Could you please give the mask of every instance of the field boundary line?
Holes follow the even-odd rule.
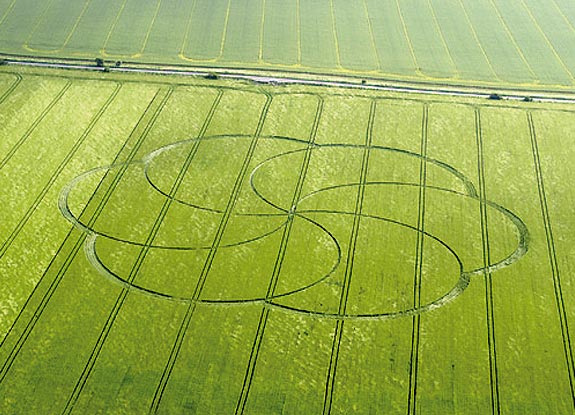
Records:
[[[487,54],[480,40],[476,30],[472,22],[468,13],[462,0],[457,0],[463,12],[468,26],[484,58],[492,73],[497,81],[502,81],[501,79],[495,70],[492,63]]]
[[[296,22],[297,44],[297,65],[300,66],[302,65],[302,61],[301,28],[301,16],[300,1],[302,0],[296,0]]]
[[[347,251],[346,264],[341,294],[338,309],[338,314],[341,318],[346,315],[347,306],[352,280],[357,242],[360,229],[365,191],[369,167],[370,151],[372,147],[373,131],[376,113],[377,99],[371,101],[367,130],[365,136],[365,147],[362,156],[362,162],[358,190],[356,198],[353,216],[353,222]],[[337,369],[342,338],[344,329],[345,319],[340,318],[336,322],[331,351],[328,373],[326,377],[326,382],[322,414],[326,415],[330,414],[332,409],[334,392],[336,383]]]
[[[197,305],[197,301],[200,297],[215,257],[228,224],[230,218],[240,193],[248,171],[249,166],[255,152],[273,99],[273,95],[265,93],[266,101],[262,109],[254,135],[245,156],[244,161],[236,177],[236,180],[221,219],[209,252],[205,261],[199,278],[181,323],[175,340],[161,378],[157,386],[149,412],[151,414],[155,414],[159,409],[164,392],[166,388],[185,338],[188,329],[195,312]]]
[[[540,25],[530,9],[527,5],[524,0],[519,0],[527,13],[529,17],[534,24],[537,30],[541,35],[557,60],[563,69],[568,75],[572,82],[575,81],[573,74],[569,69],[561,57]]]
[[[291,204],[287,222],[282,235],[272,273],[266,294],[266,302],[274,295],[279,279],[279,277],[285,256],[295,217],[294,213],[297,208],[297,203],[300,198],[308,171],[311,158],[324,106],[324,100],[322,96],[314,95],[318,99],[315,117],[311,128],[307,146],[301,165],[297,183],[292,196]],[[258,325],[252,345],[250,356],[247,363],[242,386],[235,410],[235,414],[243,414],[249,396],[261,345],[269,316],[270,310],[264,305],[259,318]]]
[[[64,85],[64,86],[48,105],[40,114],[28,128],[25,132],[21,137],[4,157],[0,161],[0,170],[2,170],[5,166],[24,143],[25,143],[35,130],[43,121],[48,114],[64,95],[72,85],[74,83],[70,80]]]
[[[440,36],[441,42],[446,52],[450,62],[454,70],[455,78],[459,78],[460,73],[458,69],[452,54],[447,43],[440,25],[438,21],[436,13],[431,0],[427,0],[428,7],[430,11],[434,26]]]
[[[60,51],[61,51],[66,48],[72,37],[75,33],[76,30],[83,18],[87,10],[91,4],[93,0],[86,0],[86,1],[82,10],[80,14],[76,20],[71,30],[67,36],[64,43],[60,49]]]
[[[11,74],[15,79],[13,83],[10,86],[0,97],[0,105],[4,103],[14,91],[18,86],[21,82],[23,78],[20,74]]]
[[[39,281],[35,286],[14,322],[11,326],[6,335],[0,344],[0,350],[1,350],[6,340],[11,333],[23,314],[31,300],[45,279],[48,271],[50,269],[54,266],[56,259],[66,244],[70,239],[75,228],[71,228],[67,235],[50,262]],[[81,234],[65,261],[71,260],[76,253],[85,238]],[[86,211],[88,206],[94,198],[96,192],[102,187],[105,177],[101,179],[96,191],[90,196],[85,208],[83,209],[82,216]],[[118,161],[121,153],[127,148],[127,144],[130,139],[128,136],[128,139],[124,141],[122,147],[117,154],[112,164],[116,164]],[[143,120],[146,113],[151,107],[153,100],[151,102],[143,113],[133,129],[131,136],[136,131],[137,127],[141,122]],[[66,263],[60,268],[62,269],[67,268]],[[93,222],[98,218],[93,218]]]
[[[411,57],[413,61],[415,73],[421,75],[419,76],[425,77],[421,70],[419,63],[416,57],[415,50],[413,44],[409,35],[409,32],[399,2],[399,0],[395,0],[396,8],[400,21],[403,31],[404,36],[408,45]]]
[[[263,55],[264,55],[263,51],[264,47],[265,22],[266,8],[267,4],[266,0],[262,0],[262,12],[260,20],[259,40],[258,61],[259,65],[264,63]]]
[[[228,0],[228,4],[226,9],[226,13],[224,21],[224,27],[223,29],[220,43],[219,54],[214,60],[215,61],[221,60],[223,56],[227,35],[228,30],[229,20],[231,9],[231,1],[233,0]]]
[[[556,9],[570,28],[573,33],[575,33],[575,28],[569,19],[565,14],[561,7],[559,5],[556,0],[551,0],[551,1]]]
[[[31,30],[26,38],[26,39],[22,45],[23,49],[29,49],[28,44],[35,33],[44,19],[45,19],[46,15],[54,2],[54,0],[48,0],[43,11],[42,12],[35,20]]]
[[[133,57],[141,57],[144,52],[148,42],[150,36],[158,15],[160,9],[162,4],[162,0],[157,0],[157,4],[155,9],[154,14],[146,32],[146,34],[143,42],[139,52]]]
[[[23,46],[23,48],[31,52],[37,52],[51,54],[61,53],[69,42],[74,33],[82,18],[92,1],[93,0],[86,0],[80,14],[76,19],[72,27],[68,33],[65,39],[63,45],[55,49],[41,49],[30,47],[29,43],[35,33],[30,34],[29,38]]]
[[[335,15],[335,11],[334,0],[329,0],[331,20],[332,20],[332,33],[334,40],[336,54],[337,64],[337,69],[343,69],[341,61],[341,56],[338,36],[337,29],[337,24]]]
[[[367,22],[370,36],[371,45],[373,49],[376,60],[377,71],[382,71],[381,60],[377,48],[373,29],[373,25],[371,21],[368,5],[366,0],[362,0],[363,6],[364,11]]]
[[[339,87],[344,88],[398,92],[407,92],[415,94],[442,95],[465,97],[488,98],[491,93],[496,92],[500,94],[503,100],[521,100],[528,97],[537,102],[575,103],[575,94],[570,86],[556,84],[524,83],[506,83],[499,85],[489,81],[474,80],[472,84],[459,79],[459,83],[455,83],[446,78],[440,78],[429,76],[419,77],[415,76],[384,73],[355,72],[351,70],[328,73],[314,70],[310,67],[303,71],[292,66],[284,66],[268,64],[267,68],[247,66],[235,66],[236,62],[225,62],[232,66],[205,65],[200,61],[189,60],[196,64],[173,63],[169,64],[149,62],[125,61],[122,67],[108,67],[109,72],[175,75],[184,77],[201,76],[214,72],[222,78],[245,80],[266,84],[273,83]],[[90,72],[105,72],[104,68],[94,66],[92,59],[70,57],[57,59],[48,56],[38,57],[31,55],[0,53],[0,58],[4,58],[8,64],[28,67],[76,70]],[[155,80],[148,80],[149,84],[174,85],[191,85],[187,83]],[[45,74],[45,76],[69,79],[61,75]],[[77,79],[94,79],[89,77],[73,76]],[[136,82],[124,79],[125,83]],[[4,73],[16,73],[13,71],[4,71]],[[32,73],[28,76],[40,76]],[[391,74],[396,77],[384,77]],[[483,106],[494,106],[487,103]]]
[[[128,288],[123,288],[117,298],[113,308],[108,317],[104,325],[81,374],[70,396],[62,413],[65,414],[71,413],[89,378],[109,334],[113,328],[116,319],[122,307],[129,292]],[[149,245],[156,235],[163,219],[164,207],[166,203],[171,204],[171,199],[167,199],[146,240],[145,244],[140,251],[138,256],[130,271],[128,279],[131,283],[136,276],[144,260],[149,249]],[[145,131],[150,131],[155,122],[173,93],[173,89],[169,89],[165,94],[157,110],[149,122],[150,129]],[[125,165],[122,174],[128,169],[128,165]]]
[[[85,239],[85,234],[81,234],[76,241],[52,280],[45,283],[49,285],[28,322],[23,322],[25,327],[11,350],[7,359],[0,370],[0,384],[1,384],[27,339],[42,315],[50,300],[83,244]],[[127,168],[127,164],[131,162],[147,136],[151,126],[148,121],[133,147],[130,151],[118,174],[113,179],[109,187],[105,191],[89,222],[90,227],[96,221],[121,179],[123,174]],[[33,297],[39,290],[41,285],[47,278],[48,273],[54,265],[57,258],[74,232],[72,228],[51,261],[43,275],[35,286],[20,312],[0,345],[1,349],[22,318]],[[116,156],[115,163],[132,138],[138,131],[140,126],[153,107],[163,89],[159,89],[134,127],[130,135]],[[83,213],[87,211],[87,207],[92,201],[96,193],[103,184],[106,175],[100,182],[97,189],[91,196]]]
[[[568,321],[568,315],[565,304],[561,282],[561,274],[557,257],[551,221],[551,217],[549,212],[539,151],[535,126],[531,112],[527,110],[527,119],[529,126],[530,138],[535,172],[537,180],[538,193],[542,217],[545,230],[548,256],[551,269],[555,296],[558,316],[561,328],[562,340],[570,386],[573,404],[575,408],[575,364]]]
[[[415,310],[421,307],[421,290],[424,258],[425,224],[426,193],[427,185],[427,166],[428,126],[429,108],[428,104],[424,104],[423,109],[421,125],[421,138],[420,149],[421,157],[420,162],[417,230],[418,229],[416,240],[415,258],[413,284],[413,306]],[[407,410],[408,414],[417,414],[417,387],[419,363],[420,338],[421,324],[421,314],[416,314],[412,318],[411,350],[409,364],[409,387],[407,403]]]
[[[3,257],[12,244],[51,188],[69,162],[74,156],[86,139],[90,134],[95,126],[114,100],[120,91],[122,84],[116,82],[116,87],[97,113],[93,116],[88,125],[79,138],[60,163],[48,181],[39,193],[32,204],[27,210],[9,236],[0,246],[0,259]]]
[[[2,25],[8,16],[12,11],[14,7],[17,0],[12,0],[12,1],[0,19],[0,26]]]
[[[488,269],[491,263],[488,220],[485,175],[485,169],[484,146],[482,133],[480,108],[475,107],[475,122],[479,187],[480,215],[480,221],[482,236],[483,263],[485,268],[484,273],[486,314],[488,337],[489,359],[491,396],[492,414],[501,414],[498,366],[497,362],[496,343],[494,316],[494,304],[493,293],[492,274]]]
[[[193,0],[192,7],[191,5],[190,13],[187,20],[186,27],[184,34],[184,36],[180,49],[179,55],[178,55],[180,59],[187,59],[185,53],[186,48],[191,28],[192,24],[193,17],[197,4],[197,0]]]
[[[518,53],[521,59],[532,76],[534,81],[536,81],[539,79],[533,70],[531,66],[527,60],[522,50],[517,42],[505,20],[502,15],[494,0],[489,0],[489,2],[492,6],[501,24],[509,39],[512,43],[515,49]]]
[[[100,48],[100,53],[103,57],[108,55],[106,51],[107,49],[108,44],[114,32],[124,10],[126,5],[129,0],[123,0],[123,1],[119,9],[107,34],[101,49]]]

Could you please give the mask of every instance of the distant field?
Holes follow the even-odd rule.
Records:
[[[173,79],[28,72],[20,74],[0,72],[0,200],[3,218],[0,222],[0,413],[162,413],[329,414],[371,413],[470,414],[509,413],[565,414],[574,411],[574,366],[571,339],[575,311],[573,181],[575,110],[571,107],[410,96],[355,94],[340,89],[279,88]],[[126,52],[113,35],[129,23],[120,19],[107,44]],[[54,0],[45,10],[45,19],[59,3]],[[9,7],[14,13],[26,2],[19,0]],[[100,3],[85,3],[85,16]],[[159,3],[159,17],[169,2]],[[32,35],[28,45],[40,46]]]
[[[459,83],[562,87],[575,85],[575,4],[570,0],[191,0],[84,0],[80,1],[56,0],[41,2],[30,0],[0,0],[0,52],[24,55],[91,58],[102,57],[114,61],[118,60],[232,67],[270,68],[421,80],[432,82],[443,80]]]

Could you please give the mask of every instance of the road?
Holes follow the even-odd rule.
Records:
[[[323,79],[312,79],[278,72],[278,76],[260,75],[247,69],[238,70],[217,68],[179,69],[136,66],[132,64],[123,64],[119,67],[113,66],[105,68],[86,63],[42,60],[38,58],[10,57],[4,59],[5,63],[10,65],[65,69],[85,70],[89,71],[170,75],[204,77],[210,74],[216,74],[219,78],[250,81],[256,83],[278,85],[287,85],[292,84],[380,91],[463,97],[482,98],[487,99],[494,93],[482,87],[439,85],[430,84],[426,87],[421,83],[396,82],[383,80],[375,80],[363,81],[354,77],[351,81]],[[527,99],[535,102],[575,104],[575,93],[564,93],[553,91],[521,90],[499,89],[495,87],[493,89],[502,100],[524,101]]]

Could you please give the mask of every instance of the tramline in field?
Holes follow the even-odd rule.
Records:
[[[421,81],[532,87],[565,88],[574,86],[575,53],[571,45],[575,44],[575,9],[569,0],[288,0],[197,0],[184,2],[175,0],[119,0],[81,1],[55,0],[43,3],[30,0],[1,0],[0,5],[0,41],[2,53],[63,58],[104,58],[113,61],[131,61],[204,66],[286,69],[294,71],[408,79]]]
[[[1,285],[0,413],[95,413],[99,412],[154,413],[485,413],[510,412],[567,413],[573,406],[571,386],[574,372],[568,321],[573,315],[570,268],[572,192],[562,184],[572,177],[568,161],[573,153],[564,136],[575,124],[575,114],[570,106],[398,95],[297,86],[261,87],[238,83],[133,76],[2,71],[0,79],[0,149],[3,215],[0,254]]]

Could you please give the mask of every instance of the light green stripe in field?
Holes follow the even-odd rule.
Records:
[[[142,158],[159,147],[167,145],[176,142],[196,138],[212,102],[215,98],[218,90],[214,88],[197,88],[193,86],[179,86],[174,92],[159,115],[154,127],[149,133],[150,140],[143,143],[138,154],[138,158]]]
[[[496,77],[487,59],[473,34],[473,30],[466,18],[465,13],[458,0],[444,1],[430,0],[430,3],[434,10],[436,15],[447,45],[453,58],[459,74],[461,78],[469,78],[481,80],[493,81]]]
[[[0,26],[1,28],[2,24],[11,12],[17,0],[0,0]]]
[[[40,53],[47,53],[61,50],[64,46],[79,20],[83,17],[83,13],[91,3],[91,0],[83,0],[71,2],[64,0],[54,0],[48,9],[26,43],[28,43],[24,46]]]
[[[260,306],[236,307],[219,307],[199,306],[193,319],[170,380],[165,391],[160,412],[172,413],[193,410],[199,413],[213,413],[232,414],[241,388],[246,365],[249,359],[253,335],[257,326],[260,310]],[[218,382],[223,377],[227,379],[225,385]]]
[[[104,103],[111,91],[112,84],[107,84],[103,88],[101,84],[80,82],[71,87],[53,107],[47,115],[0,170],[0,181],[5,190],[0,197],[0,201],[7,210],[3,218],[0,238],[3,242],[7,232],[11,231],[45,184],[51,177],[55,168],[80,136],[92,117]],[[94,95],[95,99],[87,101],[83,100],[85,93]],[[32,153],[37,161],[42,159],[41,163],[29,163]],[[77,110],[82,111],[82,116],[78,116]],[[99,87],[102,93],[97,93]]]
[[[457,71],[452,62],[448,51],[443,44],[441,39],[441,35],[437,29],[433,20],[433,16],[426,2],[411,0],[400,1],[401,13],[405,22],[407,33],[412,44],[417,61],[422,72],[433,76],[444,77],[452,77],[457,75]]]
[[[557,6],[558,8],[568,21],[570,22],[571,26],[575,27],[575,4],[569,0],[554,0],[554,2]],[[554,7],[551,4],[550,7]]]
[[[573,354],[573,323],[575,316],[575,293],[569,289],[575,281],[572,271],[574,266],[574,246],[572,242],[575,226],[571,208],[575,199],[573,189],[565,184],[573,181],[574,174],[570,166],[574,151],[573,147],[565,145],[565,131],[572,131],[575,125],[575,119],[573,114],[562,114],[549,111],[538,111],[532,113],[541,169],[540,169],[548,217],[548,231],[551,237],[550,254],[553,259],[555,279],[562,287],[561,293],[564,301],[563,306],[566,316],[565,323],[570,324],[569,334],[571,343],[568,348]]]
[[[260,34],[260,24],[262,16],[262,0],[253,0],[237,1],[232,0],[231,4],[229,20],[227,28],[226,41],[224,45],[224,51],[222,59],[226,61],[237,62],[254,63],[258,61],[259,54]]]
[[[382,413],[405,412],[407,405],[406,385],[408,381],[408,365],[411,340],[411,319],[387,320],[383,324],[372,321],[350,321],[346,323],[341,345],[335,385],[332,413],[343,414],[354,408],[359,413]],[[355,314],[392,312],[411,308],[411,298],[410,294],[413,290],[413,273],[416,233],[392,224],[373,219],[363,218],[361,224],[354,261],[354,275],[348,301],[348,311]],[[379,101],[374,123],[373,145],[420,149],[421,136],[421,104],[394,105]],[[417,221],[417,189],[378,185],[366,185],[362,212],[367,215],[382,216],[412,225]],[[406,158],[393,152],[371,149],[367,181],[410,181],[418,176],[420,160],[405,164]],[[412,121],[397,123],[399,114]],[[395,333],[393,340],[389,337],[390,330]],[[405,207],[397,211],[398,204]],[[414,169],[403,168],[409,166]]]
[[[265,6],[263,40],[263,61],[269,63],[290,65],[297,64],[298,60],[297,41],[297,13],[295,0],[265,0]]]
[[[12,8],[8,10],[8,14],[4,15],[5,19],[0,26],[0,43],[4,52],[17,52],[21,48],[26,39],[31,33],[38,20],[46,8],[47,3],[30,0],[16,0]]]
[[[114,57],[127,57],[140,54],[148,34],[148,30],[152,27],[157,9],[159,0],[150,1],[128,0],[122,9],[118,20],[104,48],[105,53]]]
[[[455,413],[491,413],[487,344],[487,335],[485,313],[485,293],[481,279],[472,280],[462,295],[445,307],[421,316],[420,360],[417,383],[417,397],[420,408],[430,408],[430,412],[444,410]],[[481,235],[479,202],[466,199],[446,196],[428,188],[426,210],[426,230],[443,240],[456,251],[467,270],[482,266]],[[429,115],[428,156],[450,164],[477,185],[477,155],[475,151],[460,151],[461,148],[475,149],[475,129],[473,108],[453,105],[435,104],[430,106]],[[454,285],[458,269],[446,267],[436,268],[437,256],[428,248],[431,243],[426,239],[427,248],[424,253],[424,268],[430,273],[424,277],[422,288],[424,297],[433,287],[435,282],[450,281]],[[428,165],[428,181],[430,185],[438,185],[434,174],[435,170]],[[447,359],[437,359],[437,355],[446,355]],[[445,223],[453,223],[447,228]]]
[[[352,3],[346,0],[333,0],[335,23],[335,31],[337,35],[341,64],[344,68],[365,71],[378,69],[378,62],[369,29],[369,23],[363,5]]]
[[[35,78],[28,78],[22,82],[20,86],[7,98],[2,105],[2,111],[0,115],[0,135],[5,138],[0,141],[0,159],[4,159],[11,151],[34,122],[67,83],[63,80]]]
[[[170,350],[169,339],[175,335],[177,325],[182,316],[182,305],[138,295],[128,296],[122,311],[122,317],[111,334],[93,372],[74,410],[83,413],[96,413],[107,410],[110,401],[121,402],[122,408],[128,413],[147,413],[153,392]],[[135,321],[145,321],[145,324],[134,324]]]
[[[203,60],[216,59],[220,58],[222,40],[225,32],[227,10],[229,4],[228,0],[196,0],[191,17],[187,42],[183,51],[184,58]]]
[[[86,10],[83,17],[79,22],[77,27],[66,46],[65,50],[74,53],[91,53],[95,55],[100,53],[113,27],[116,16],[120,12],[122,4],[122,0],[105,0],[103,1],[92,1]]]
[[[501,79],[507,82],[532,82],[536,80],[534,75],[530,70],[529,66],[523,61],[521,56],[505,29],[490,3],[490,0],[462,0],[463,5],[475,30],[483,48],[486,52],[496,72]]]
[[[534,0],[524,0],[525,5],[534,17],[537,23],[541,28],[567,67],[571,72],[575,71],[575,50],[571,47],[575,42],[575,29],[562,13],[554,2],[547,3]]]
[[[104,349],[86,386],[86,391],[80,395],[79,405],[85,412],[97,411],[98,406],[107,401],[110,396],[124,396],[138,394],[142,398],[131,403],[132,410],[138,412],[150,406],[153,395],[171,348],[171,340],[176,333],[175,328],[182,317],[183,308],[181,304],[143,297],[139,294],[129,295],[120,312],[120,317],[110,334]],[[149,250],[142,266],[135,277],[135,282],[165,292],[180,295],[187,294],[169,280],[175,277],[174,272],[182,269],[170,267],[174,259],[179,264],[184,258],[188,267],[186,274],[193,271],[193,264],[199,265],[204,253],[180,256],[163,255],[164,251]],[[106,221],[112,225],[121,221],[132,224],[132,233],[124,236],[132,240],[140,238],[138,229],[142,229],[148,235],[158,214],[158,210],[165,200],[164,198],[154,199],[145,197],[149,193],[156,193],[145,183],[132,182],[132,188],[141,190],[136,194],[140,201],[144,200],[152,214],[148,215],[146,223],[136,224],[140,219],[135,217],[122,218],[118,215],[113,215]],[[198,134],[204,119],[186,119],[184,113],[177,111],[181,107],[170,102],[171,106],[167,105],[155,125],[155,134],[151,133],[149,138],[157,145],[161,145],[161,136],[158,132],[158,128],[181,123],[188,127],[190,134]],[[102,258],[109,264],[113,264],[112,268],[126,278],[139,255],[142,248],[123,250],[124,255],[118,259],[116,249],[124,244],[111,241]],[[121,355],[126,370],[143,370],[146,381],[135,385],[113,376],[107,363]],[[132,321],[135,315],[141,315],[141,306],[150,309],[145,331],[125,329],[124,322]],[[205,116],[211,105],[214,97],[213,91],[208,91],[212,94],[201,94],[195,103],[196,110]],[[141,366],[142,358],[140,347],[147,342],[148,358],[154,361],[153,365]],[[131,205],[129,190],[118,188],[115,194],[123,196],[126,205]],[[178,219],[184,221],[190,218],[190,208],[186,210]],[[179,240],[177,231],[176,237],[169,241],[164,241],[176,246],[183,242]],[[183,159],[173,160],[179,172],[182,168]],[[169,335],[165,333],[166,323],[174,328]],[[178,101],[181,106],[186,96],[180,92]],[[126,340],[135,347],[125,347]],[[153,243],[162,243],[156,237]],[[192,276],[187,282],[191,284],[193,280]],[[179,278],[181,284],[187,280]],[[157,305],[144,305],[157,302]],[[150,336],[150,332],[159,334]],[[127,181],[126,186],[131,187]]]
[[[12,220],[17,220],[17,216],[29,205],[44,183],[51,176],[52,166],[57,165],[59,160],[80,135],[93,114],[103,102],[109,90],[100,95],[95,93],[102,85],[78,83],[70,88],[54,106],[49,114],[41,122],[6,163],[2,170],[2,176],[6,179],[10,177],[2,186],[6,191],[2,193],[2,202],[6,209],[14,216]],[[87,101],[83,99],[84,93],[94,94],[97,99]],[[4,216],[3,225],[11,229],[13,222]],[[31,157],[42,160],[41,164],[27,162]],[[75,112],[78,108],[82,108],[82,116]]]
[[[487,197],[511,209],[525,221],[531,235],[529,254],[511,268],[501,270],[493,275],[493,281],[495,329],[502,413],[514,413],[529,412],[530,402],[539,402],[540,411],[550,413],[569,413],[572,409],[573,402],[565,397],[570,396],[569,381],[563,350],[563,342],[555,298],[543,220],[541,216],[541,202],[539,198],[526,114],[524,111],[507,109],[484,109],[482,113]],[[489,226],[490,241],[497,243],[499,229]],[[541,330],[545,331],[545,336],[533,335]],[[539,385],[547,385],[544,391]]]
[[[365,100],[352,99],[349,97],[342,96],[340,97],[326,97],[323,113],[325,115],[321,118],[316,140],[318,144],[334,143],[339,144],[361,144],[365,137],[366,113],[366,107],[369,108],[369,101]]]
[[[244,413],[298,413],[304,409],[310,413],[321,413],[323,402],[323,390],[325,386],[325,374],[328,368],[331,345],[330,335],[333,329],[333,322],[311,319],[297,315],[287,314],[280,311],[271,314],[266,327],[266,333],[262,343],[257,366]]]
[[[367,0],[367,4],[369,13],[369,18],[371,19],[375,42],[382,70],[386,72],[395,72],[407,75],[413,75],[416,67],[410,52],[408,42],[405,37],[400,17],[399,17],[396,5],[395,0]]]
[[[300,0],[300,13],[301,23],[300,27],[302,55],[302,64],[306,66],[325,68],[333,68],[337,66],[337,52],[335,46],[334,34],[332,28],[332,21],[330,9],[330,0],[321,0],[317,1],[309,0]]]
[[[100,53],[113,26],[115,19],[121,8],[122,4],[122,0],[113,0],[95,1],[93,0],[89,5],[86,10],[76,29],[72,34],[65,48],[66,52],[85,54],[91,54],[91,56],[96,56]]]
[[[3,334],[16,316],[37,280],[49,263],[62,240],[69,229],[69,225],[61,221],[61,215],[54,207],[62,187],[81,171],[111,162],[144,109],[155,88],[138,85],[125,85],[115,100],[96,126],[85,145],[71,161],[22,232],[0,262],[0,267],[6,283],[3,287],[3,298],[11,298],[16,306],[11,310],[3,310],[2,329]],[[47,312],[48,332],[63,334],[58,341],[32,346],[31,353],[36,355],[40,349],[42,354],[57,357],[59,353],[67,354],[71,347],[77,346],[78,353],[61,359],[70,363],[69,368],[83,365],[81,349],[92,346],[84,341],[91,331],[85,328],[82,321],[88,314],[91,320],[96,309],[106,312],[107,299],[113,298],[104,279],[84,259],[81,251],[77,262],[69,272],[85,275],[87,279],[71,279],[71,285],[64,286],[62,293],[67,299],[64,307],[55,299],[57,307]],[[28,407],[37,412],[60,412],[69,391],[63,390],[59,393],[48,392],[55,384],[47,379],[38,378],[31,382],[16,382],[9,395],[16,397],[30,393],[29,387],[35,388],[34,399],[28,399],[26,404],[17,397],[18,404],[8,411],[22,412]],[[21,375],[41,367],[42,363],[30,358],[22,362],[21,371],[16,366],[13,373],[16,380]],[[30,250],[29,237],[37,238],[41,235],[38,245],[34,246],[35,272],[31,273],[31,265],[21,254],[22,250]],[[63,384],[73,385],[79,373],[63,371],[60,380]],[[71,320],[55,325],[53,318],[59,319],[61,310],[76,318],[75,323]],[[67,334],[74,325],[80,329],[79,344]],[[113,84],[99,83],[99,87],[111,88]],[[89,193],[93,192],[94,187],[85,189]],[[9,405],[6,400],[2,405]]]
[[[52,307],[47,308],[44,317],[37,327],[48,337],[37,338],[26,344],[19,355],[23,358],[17,360],[12,367],[10,376],[2,386],[9,388],[4,400],[0,404],[1,411],[16,413],[29,410],[39,413],[61,413],[67,399],[84,365],[84,361],[92,348],[92,343],[85,340],[96,338],[100,330],[99,325],[84,323],[88,321],[104,321],[119,289],[113,285],[102,283],[102,278],[81,253],[68,270],[72,274],[82,277],[65,279],[59,290],[52,297]],[[50,361],[64,365],[66,371],[61,371],[57,377],[50,379],[40,376],[30,379],[29,375],[30,371],[40,374],[50,370]],[[56,381],[60,388],[53,388]],[[37,356],[45,356],[45,359],[38,359]]]
[[[529,64],[538,76],[539,80],[545,83],[555,83],[567,85],[572,84],[574,78],[558,55],[554,51],[541,29],[531,18],[523,5],[521,0],[505,1],[494,0],[494,1],[504,20]],[[573,71],[574,67],[569,70]]]
[[[188,0],[162,0],[154,25],[152,26],[146,46],[143,52],[146,57],[154,61],[162,61],[166,56],[166,51],[170,51],[171,56],[171,60],[173,60],[181,48],[184,38],[189,16],[193,6],[193,2]]]

